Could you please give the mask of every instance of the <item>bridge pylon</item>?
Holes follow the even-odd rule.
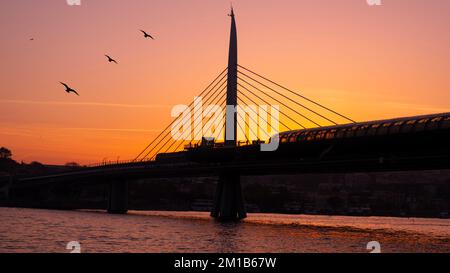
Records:
[[[225,135],[225,144],[232,147],[236,146],[237,140],[237,115],[236,111],[237,101],[238,100],[237,96],[238,66],[237,35],[236,24],[234,12],[232,7],[230,15],[231,21],[230,39],[229,48],[228,70],[227,81],[226,106]]]
[[[237,117],[236,108],[238,99],[237,96],[238,67],[237,34],[235,17],[233,7],[230,14],[231,22],[229,53],[227,82],[226,105],[225,145],[229,147],[236,147],[237,141]],[[222,174],[220,176],[216,191],[214,207],[211,213],[211,216],[221,221],[233,221],[246,218],[246,214],[239,174]]]
[[[218,184],[216,190],[216,192],[213,209],[210,215],[220,221],[236,221],[247,217],[241,186],[239,174],[222,174],[219,178]]]
[[[108,199],[108,205],[107,212],[113,214],[126,214],[128,210],[128,182],[125,180],[118,180],[116,181],[110,182],[109,186]]]

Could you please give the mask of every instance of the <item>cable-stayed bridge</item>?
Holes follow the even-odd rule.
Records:
[[[318,128],[345,123],[355,123],[354,120],[280,85],[241,65],[237,65],[238,69],[237,78],[237,111],[236,115],[237,127],[237,141],[234,145],[243,146],[255,143],[264,143],[269,141],[272,136],[273,132],[290,131],[297,129]],[[200,117],[184,121],[180,115],[170,124],[142,151],[137,156],[134,161],[139,162],[155,160],[159,154],[171,153],[200,146],[206,136],[216,141],[225,139],[226,131],[226,102],[227,74],[228,68],[220,73],[214,81],[210,83],[206,89],[197,96],[202,101],[195,101],[188,106],[190,113],[195,113],[195,109],[200,105],[204,108],[208,105],[217,106],[224,115],[213,115],[213,108],[206,108]],[[188,126],[190,130],[188,140],[180,141],[174,140],[172,136],[173,126],[178,127]],[[280,110],[277,116],[279,126],[275,127],[269,106],[278,105]],[[210,132],[210,135],[205,135],[204,132]],[[262,123],[266,127],[258,126]],[[219,145],[226,143],[213,143]],[[222,125],[214,127],[218,124]]]
[[[128,208],[128,183],[144,178],[197,177],[214,176],[219,177],[212,216],[224,220],[233,220],[247,217],[240,182],[240,176],[303,173],[350,172],[363,172],[428,169],[448,169],[450,165],[450,113],[365,122],[356,122],[346,115],[284,86],[238,63],[236,21],[232,10],[228,66],[200,93],[192,103],[180,108],[173,121],[132,160],[123,162],[103,163],[69,172],[37,177],[10,177],[8,184],[13,199],[15,190],[65,183],[109,184],[107,210],[112,213],[125,213]],[[266,151],[263,147],[273,148]]]

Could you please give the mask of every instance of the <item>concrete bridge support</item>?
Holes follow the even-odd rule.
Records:
[[[126,214],[128,210],[128,182],[124,180],[117,180],[119,181],[114,181],[110,183],[109,187],[108,206],[107,211],[108,209],[108,213],[115,214]]]
[[[2,188],[0,188],[0,201],[8,201],[9,199],[9,186],[7,185]]]
[[[236,221],[247,217],[241,186],[240,180],[240,176],[235,174],[224,174],[219,177],[219,181],[217,186],[215,200],[213,209],[210,215],[220,221]]]
[[[15,178],[12,176],[10,176],[9,179],[8,183],[5,184],[0,190],[0,200],[8,202],[10,198],[10,190],[14,182]]]

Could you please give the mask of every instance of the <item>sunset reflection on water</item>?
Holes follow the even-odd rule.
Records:
[[[81,252],[219,252],[223,253],[256,252],[368,252],[365,247],[369,241],[379,241],[382,247],[382,252],[450,252],[450,219],[426,219],[410,218],[318,216],[265,214],[250,214],[248,219],[241,223],[220,223],[210,219],[208,213],[200,212],[131,212],[127,215],[111,215],[97,211],[59,211],[7,208],[0,208],[0,252],[70,252],[65,248],[69,241],[78,241],[81,245]]]

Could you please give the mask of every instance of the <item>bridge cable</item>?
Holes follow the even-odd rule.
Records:
[[[227,92],[223,93],[221,97],[215,102],[212,104],[209,105],[218,105],[217,103],[221,101],[225,98],[226,93]],[[205,114],[206,116],[210,114],[212,110],[212,108],[210,108],[207,114]],[[190,143],[191,144],[194,140],[197,135],[194,135],[193,138]],[[194,128],[194,132],[195,130],[198,126],[199,125],[198,122]],[[221,92],[225,90],[226,86],[221,90]],[[202,116],[202,122],[203,120],[203,114]],[[221,93],[216,94],[218,95]],[[226,99],[225,102],[226,104]]]
[[[280,104],[285,107],[304,118],[314,124],[318,126],[318,127],[322,127],[321,125],[304,115],[299,112],[296,110],[270,95],[256,87],[244,80],[239,77],[239,79],[240,79],[251,86],[257,90],[270,98]],[[257,96],[257,95],[246,87],[238,83],[239,85],[247,91],[251,93],[255,96]],[[287,116],[293,121],[299,125],[303,128],[306,128],[302,124],[294,120],[287,115],[285,116]]]
[[[175,119],[156,137],[135,159],[134,158],[133,162],[137,161],[142,154],[144,154],[147,149],[152,146],[152,144],[156,142],[156,140],[160,138],[166,130],[168,130],[174,123],[177,119]],[[228,70],[228,67],[227,67],[203,90],[199,96],[202,96],[214,83],[215,82]],[[193,103],[193,102],[188,106],[191,107]],[[224,78],[222,76],[222,78],[219,82]]]
[[[176,151],[180,148],[180,146],[186,142],[187,141],[181,141],[179,145],[175,148],[175,152]],[[222,118],[221,116],[217,116],[213,121],[213,122],[208,129],[209,130],[214,123],[218,118]],[[224,99],[224,103],[226,102],[226,98],[225,100],[224,98],[226,93],[224,93],[219,100],[220,100]],[[212,108],[208,110],[211,110],[209,111],[208,112],[206,115],[208,115],[212,110]],[[193,140],[191,140],[189,144],[190,145],[192,144]],[[213,118],[211,117],[209,120],[210,120]],[[168,150],[164,151],[167,152],[167,151]],[[194,130],[195,132],[195,129]],[[195,139],[195,136],[194,137]],[[170,147],[169,148],[170,150]]]
[[[353,123],[356,123],[356,121],[329,108],[306,97],[283,86],[249,69],[245,67],[238,64],[238,68],[239,67],[263,79],[287,91],[297,96],[314,104],[345,119]]]
[[[250,115],[248,115],[250,120],[251,119],[254,123],[255,121],[255,124],[258,124],[258,122],[254,120],[252,116]],[[248,126],[250,130],[252,128],[247,123],[245,119],[244,118],[244,123],[245,121],[247,128]],[[263,131],[269,138],[271,137],[269,133],[264,130]],[[259,134],[255,134],[255,133],[252,129],[252,133],[254,133],[257,137],[258,135]],[[245,103],[242,99],[239,98],[240,101]],[[276,131],[276,130],[272,125],[271,123],[272,128]],[[240,116],[239,110],[238,113]],[[255,113],[259,116],[256,112]],[[268,123],[267,119],[266,122]],[[253,108],[252,110],[254,111]]]
[[[246,137],[247,143],[250,143],[250,141],[248,137],[247,136],[246,131],[242,128],[241,124],[237,121],[237,125],[241,130],[243,132],[245,139]],[[247,125],[246,121],[238,111],[238,114],[244,122],[249,129],[251,129],[250,126]],[[239,142],[237,138],[236,140],[235,140],[237,144]],[[238,135],[236,132],[236,136]],[[252,132],[254,133],[253,130]]]
[[[218,139],[222,133],[223,130],[224,133],[224,142],[226,139],[225,133],[225,129],[226,125],[224,121],[224,126],[222,126],[222,127],[218,134]],[[224,113],[223,119],[225,119],[225,115]],[[225,109],[226,111],[226,106]]]
[[[247,126],[250,132],[251,131],[257,138],[258,136],[258,134],[253,131],[252,127],[247,123],[247,119],[246,121],[244,116],[243,118],[240,112],[239,114],[239,111],[237,111],[238,114],[244,122],[245,124],[245,126]],[[252,121],[256,123],[257,124],[258,124],[254,118],[250,115],[249,114],[249,119],[254,120]],[[270,138],[269,132],[268,134],[266,131],[265,131],[264,131],[269,138]],[[246,135],[247,142],[248,140],[249,142],[249,140]],[[259,137],[258,140],[260,140]],[[239,126],[239,121],[238,124]],[[244,133],[245,135],[245,130]]]
[[[280,113],[285,116],[295,123],[296,123],[304,129],[306,129],[307,128],[300,123],[293,119],[288,115],[282,112]],[[243,92],[239,90],[238,91],[239,93],[244,96],[248,99],[254,104],[256,105],[256,102],[248,96]],[[267,105],[272,105],[251,91],[247,89],[249,92],[261,100]],[[286,127],[290,132],[292,129],[282,122],[279,123]],[[271,113],[269,113],[264,109],[262,108],[264,111],[272,117]],[[245,87],[239,84],[238,85],[240,86],[244,88],[246,88]]]
[[[272,121],[270,124],[271,128],[275,131],[279,131],[273,126]],[[258,115],[258,117],[262,118],[254,109],[250,107],[250,108],[254,113]],[[249,98],[243,93],[238,89],[239,94],[241,94],[245,96],[246,98],[252,100]],[[240,101],[247,105],[250,105],[246,102],[241,98],[239,98]],[[268,114],[271,115],[265,109],[261,108],[262,109]],[[268,120],[266,119],[264,119],[267,124],[269,124]],[[289,131],[291,129],[285,125],[283,126],[287,127]],[[253,118],[252,120],[255,122]],[[268,136],[270,137],[269,133]],[[281,120],[280,123],[282,123]],[[255,104],[254,101],[253,103]],[[250,115],[249,116],[250,118]],[[272,116],[271,117],[272,119]]]
[[[213,105],[218,103],[219,101],[223,100],[226,94],[227,93],[223,93],[221,97],[218,100],[214,101],[213,100]],[[179,145],[176,147],[174,151],[176,152],[181,145],[186,142],[185,140],[183,141],[181,141]],[[172,146],[177,142],[175,140],[169,147],[169,148],[164,151],[164,153],[168,152]],[[221,90],[221,91],[217,93],[216,97],[213,99],[216,99],[217,95],[218,95],[225,90],[226,86]],[[189,145],[191,145],[193,141],[196,136],[197,135],[194,135],[192,140],[190,141]],[[212,112],[212,108],[211,107],[206,115],[207,115]],[[194,132],[197,127],[198,127],[199,123],[198,122],[193,130]],[[203,121],[203,116],[202,118],[202,123]],[[191,131],[192,133],[192,130]]]
[[[170,135],[171,131],[168,131],[164,137],[149,151],[145,154],[145,155],[141,160],[141,162],[145,160],[148,156],[153,151],[165,140],[167,141],[161,147],[158,151],[158,152],[165,147],[170,140],[171,140],[171,136]],[[217,88],[213,93],[209,94],[206,95],[207,99],[207,102],[218,90]],[[178,122],[176,125],[177,125],[182,121],[179,118],[181,115],[175,119],[179,121]],[[190,109],[194,107],[194,108],[198,105],[198,101],[193,107],[189,107]],[[223,81],[221,85],[222,87],[226,81],[225,81]],[[211,89],[209,93],[215,89]],[[191,105],[193,104],[192,102]]]
[[[178,122],[177,125],[181,122],[181,118],[180,120],[178,116],[177,118],[172,121],[170,125],[165,128],[160,135],[156,138],[148,145],[146,149],[145,149],[136,157],[134,161],[137,161],[141,155],[145,153],[152,144],[162,136],[170,127],[176,123],[174,122]],[[214,93],[210,95],[210,94],[217,86],[217,85],[228,75],[223,73],[228,70],[226,68],[199,96],[200,97],[213,85],[222,74],[224,74],[220,80],[207,92],[206,97],[211,97]],[[142,162],[152,151],[158,147],[161,142],[165,140],[170,133],[170,131],[168,131],[160,141],[140,160]],[[196,104],[193,106],[194,102],[191,102],[189,106],[188,105],[189,108],[198,106]]]
[[[211,128],[218,118],[222,119],[224,124],[224,126],[222,126],[223,129],[225,125],[226,111],[226,98],[223,103],[224,103],[224,107],[223,105],[222,110],[223,115],[221,116],[216,117],[216,119],[212,122],[214,123],[211,123],[207,130],[207,131],[211,129]],[[219,133],[217,137],[219,138],[222,130],[222,128],[220,132],[219,130]],[[214,131],[218,130],[217,129],[216,127]],[[225,141],[225,137],[224,135],[224,139]]]
[[[159,148],[155,154],[150,157],[151,158],[152,158],[158,154],[170,141],[171,140],[172,140],[170,136],[163,145]],[[225,91],[226,86],[224,86],[221,90],[217,89],[213,94],[213,95],[215,94],[216,96],[213,98],[215,99],[217,98],[217,95],[219,95],[224,89]],[[177,141],[173,141],[171,145],[164,151],[167,152],[176,142]],[[223,86],[223,85],[226,81],[223,82],[221,86]],[[147,157],[149,153],[146,153],[148,154],[144,157]],[[210,97],[207,101],[209,101]],[[192,130],[191,131],[192,133]]]
[[[319,127],[323,127],[321,125],[313,120],[302,114],[290,107],[285,104],[284,104],[272,96],[271,96],[257,87],[245,80],[240,77],[237,78],[249,85],[253,88],[263,93],[267,96],[268,96],[272,99],[277,101],[279,103],[283,104],[283,105],[296,113],[309,121]],[[322,115],[318,114],[312,110],[311,110],[307,107],[299,103],[280,93],[275,90],[269,88],[270,87],[265,86],[265,87],[270,89],[271,90],[279,95],[304,108],[313,112],[322,117],[323,117]],[[333,123],[333,124],[337,124],[337,123],[325,117],[324,118],[327,120]],[[247,77],[249,77],[247,75],[241,72],[239,73],[243,75]],[[259,83],[258,81],[253,79],[254,78],[250,78],[250,79]]]
[[[239,90],[238,91],[238,92],[249,100],[254,104],[256,105],[257,103],[243,92]],[[303,125],[294,120],[289,116],[283,113],[284,112],[279,112],[283,115],[290,119],[294,122],[301,126],[302,128],[306,128]],[[279,123],[285,127],[289,131],[293,130],[290,127],[285,124],[280,120]],[[259,108],[262,110],[272,118],[273,118],[272,113],[270,113],[266,110],[263,108]],[[270,105],[271,104],[267,102],[263,100],[263,101],[266,105]],[[249,104],[243,100],[241,101],[245,103],[245,104]],[[266,121],[267,123],[267,120]]]
[[[224,116],[217,116],[210,125],[207,129],[206,131],[210,130],[215,122],[216,122],[218,118],[224,119],[226,117]],[[226,112],[226,97],[223,102],[224,106],[222,108],[223,112]],[[220,135],[221,131],[220,133],[219,131],[219,137]],[[211,118],[210,119],[211,121]],[[225,122],[224,123],[225,125]]]
[[[219,89],[214,92],[214,94],[216,94],[213,100],[213,103],[215,99],[217,101],[214,103],[216,103],[221,100],[225,95],[226,93],[223,94],[222,97],[217,100],[217,96],[221,94],[225,89],[228,86],[224,86],[219,92]],[[156,155],[164,148],[171,139],[169,138],[164,144],[156,153]],[[175,141],[169,146],[170,147],[166,149],[164,153],[165,153],[170,150],[170,148],[177,142]],[[226,81],[223,82],[221,86],[223,86],[223,85]],[[205,102],[208,103],[209,99]],[[180,143],[184,143],[184,140],[183,142]],[[195,127],[197,127],[196,125]],[[192,130],[191,131],[192,133]]]

